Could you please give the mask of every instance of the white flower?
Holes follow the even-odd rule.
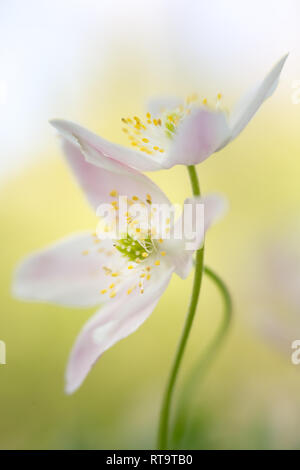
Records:
[[[229,115],[221,106],[221,97],[220,93],[214,106],[210,106],[206,99],[198,100],[196,96],[189,97],[185,102],[176,98],[164,98],[152,100],[149,105],[149,110],[144,119],[135,116],[131,118],[122,118],[123,131],[127,134],[132,148],[117,145],[98,136],[76,124],[62,120],[54,120],[50,122],[69,140],[81,146],[82,151],[89,162],[110,168],[118,163],[142,171],[153,171],[169,168],[177,164],[188,165],[194,165],[203,161],[215,152],[220,150],[238,136],[255,114],[265,100],[272,95],[277,86],[280,74],[287,57],[287,54],[275,65],[262,81],[243,97]]]
[[[129,213],[124,215],[128,218],[128,230],[120,235],[117,240],[99,238],[96,233],[84,233],[66,238],[44,250],[30,256],[21,263],[17,270],[13,286],[14,294],[21,299],[50,302],[70,306],[88,307],[104,304],[99,311],[86,324],[78,337],[70,357],[66,377],[66,391],[70,393],[77,389],[101,354],[120,340],[136,330],[150,315],[168,284],[174,271],[184,279],[192,266],[193,251],[185,251],[184,240],[172,238],[172,233],[176,226],[170,226],[170,239],[161,239],[148,232],[139,231]],[[78,143],[75,138],[75,145],[64,139],[63,146],[66,158],[92,206],[95,211],[101,203],[109,203],[118,214],[119,210],[117,201],[118,195],[126,196],[130,205],[137,201],[151,210],[152,204],[170,204],[164,193],[147,177],[125,165],[103,156],[95,166],[85,161],[82,152],[87,150],[91,158],[98,158],[99,152],[93,148],[92,143]],[[199,202],[204,203],[205,217],[204,231],[197,233],[195,249],[199,248],[203,242],[204,232],[223,211],[224,207],[223,199],[214,195],[201,198],[191,198],[186,201],[194,207]],[[183,215],[175,224],[181,224]],[[103,167],[99,166],[99,162],[103,162]]]

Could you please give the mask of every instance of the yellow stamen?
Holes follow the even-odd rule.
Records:
[[[107,293],[107,289],[104,289],[99,292],[102,294],[103,294]]]
[[[132,286],[134,287],[129,288],[127,292],[128,295],[130,295],[135,288],[137,286]]]
[[[160,261],[158,260],[156,260],[154,264],[157,266],[161,265],[160,264]]]

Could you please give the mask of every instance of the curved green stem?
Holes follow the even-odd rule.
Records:
[[[190,333],[197,307],[201,286],[203,271],[204,251],[204,247],[203,247],[197,251],[195,262],[195,270],[192,294],[188,311],[185,323],[179,343],[165,392],[160,415],[158,435],[158,449],[166,449],[168,444],[168,434],[169,420],[172,398],[176,381],[184,353],[188,338]],[[189,166],[188,168],[193,194],[195,196],[200,196],[200,188],[195,166]]]
[[[212,281],[216,284],[223,298],[224,306],[224,317],[213,343],[211,343],[211,348],[216,352],[215,346],[217,343],[219,348],[221,339],[222,341],[225,337],[229,327],[232,315],[232,300],[228,289],[222,279],[209,267],[205,266],[204,269],[205,274],[210,277]]]
[[[213,340],[209,345],[206,350],[201,356],[200,360],[196,363],[193,369],[185,383],[178,408],[174,434],[177,434],[176,429],[182,429],[187,417],[186,408],[185,404],[191,402],[191,390],[195,388],[195,382],[203,378],[209,367],[209,366],[217,354],[228,332],[232,316],[232,302],[230,294],[225,284],[222,280],[213,270],[206,266],[204,268],[204,272],[215,284],[223,298],[224,310],[222,321]]]

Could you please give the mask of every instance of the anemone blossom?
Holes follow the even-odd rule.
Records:
[[[277,86],[281,72],[288,55],[278,61],[265,78],[241,99],[229,114],[222,106],[222,97],[219,93],[215,104],[210,104],[206,98],[199,99],[195,96],[191,96],[185,101],[175,98],[168,97],[155,99],[149,103],[149,109],[144,119],[137,116],[122,118],[122,130],[128,136],[130,147],[126,147],[110,142],[80,126],[71,122],[63,120],[56,120],[50,121],[66,138],[81,145],[82,151],[89,162],[102,166],[104,157],[108,166],[117,162],[140,171],[154,171],[162,169],[166,169],[178,164],[185,165],[195,165],[203,161],[215,152],[219,151],[238,136],[255,114],[266,99],[272,95]]]
[[[171,205],[168,198],[149,178],[122,163],[118,162],[95,149],[92,142],[80,141],[73,137],[69,141],[63,138],[63,147],[66,158],[77,180],[84,191],[93,209],[96,210],[100,204],[107,203],[118,216],[124,215],[127,225],[127,229],[113,238],[100,237],[99,231],[94,233],[88,232],[72,235],[45,249],[31,255],[21,262],[16,271],[13,287],[14,295],[23,300],[49,302],[68,306],[89,307],[103,304],[100,309],[86,324],[79,335],[71,353],[66,374],[66,393],[72,393],[80,386],[91,368],[101,355],[118,341],[132,333],[144,322],[154,309],[160,297],[167,287],[173,273],[185,278],[191,269],[194,250],[186,250],[184,238],[178,239],[173,236],[175,227],[182,223],[185,210],[173,224],[169,222],[168,237],[161,238],[159,230],[155,226],[146,231],[140,228],[139,220],[131,216],[130,209],[137,201],[151,213],[155,204]],[[195,234],[195,250],[201,246],[205,231],[223,212],[224,202],[220,196],[212,195],[201,198],[190,198],[185,202],[193,208],[200,202],[204,207],[204,228]],[[128,203],[129,209],[125,214],[120,214],[121,209],[118,205],[119,194],[125,197]],[[87,154],[98,162],[96,166],[86,161],[82,153]]]

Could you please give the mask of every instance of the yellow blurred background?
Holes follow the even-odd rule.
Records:
[[[267,282],[260,268],[261,240],[277,236],[279,229],[300,218],[300,141],[299,137],[300,105],[295,103],[295,94],[300,86],[300,32],[297,24],[300,8],[298,1],[184,1],[60,0],[44,1],[2,0],[0,7],[0,59],[1,173],[0,188],[1,244],[0,286],[1,294],[0,337],[7,346],[7,365],[0,365],[0,449],[87,449],[94,448],[125,449],[154,447],[160,401],[184,319],[191,289],[192,275],[185,282],[175,277],[150,318],[138,331],[106,352],[78,391],[72,396],[63,395],[63,377],[68,355],[77,334],[94,310],[74,310],[51,305],[23,303],[11,298],[11,283],[14,267],[23,256],[71,232],[95,227],[96,219],[64,163],[55,134],[48,124],[48,119],[58,117],[73,120],[111,140],[127,144],[121,132],[120,118],[124,115],[142,114],[149,97],[163,93],[186,96],[193,92],[212,99],[221,91],[228,108],[245,91],[259,80],[285,52],[290,52],[278,89],[236,141],[197,167],[203,192],[217,191],[227,195],[231,206],[226,218],[207,235],[205,261],[223,277],[234,298],[234,321],[225,345],[200,388],[194,391],[191,428],[176,445],[185,448],[300,448],[300,440],[297,431],[300,420],[300,369],[255,327],[256,297],[252,290],[253,281],[262,286]],[[198,313],[181,374],[183,378],[212,336],[221,319],[222,305],[214,286],[204,278]],[[174,203],[181,203],[190,193],[187,171],[183,166],[148,175],[164,189]],[[299,330],[292,330],[291,341],[300,338],[300,308],[299,304]]]

